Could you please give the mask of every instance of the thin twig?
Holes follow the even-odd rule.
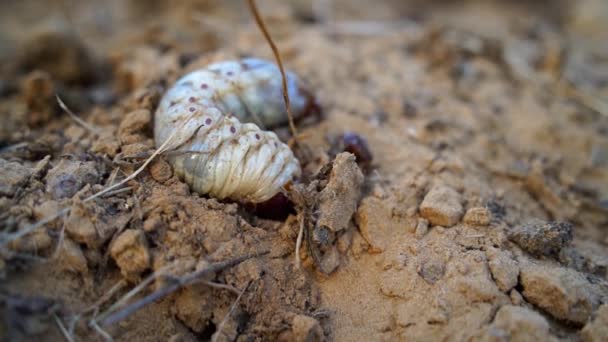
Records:
[[[55,259],[59,254],[65,238],[65,225],[63,225],[61,229],[59,238],[57,242],[57,244],[54,251],[51,256],[50,259]]]
[[[255,19],[257,25],[260,29],[265,38],[269,44],[271,48],[278,65],[281,75],[282,79],[282,83],[283,97],[285,103],[288,116],[290,129],[294,140],[297,145],[298,133],[294,121],[293,115],[291,111],[290,100],[287,85],[287,81],[282,61],[279,52],[266,27],[259,13],[256,5],[254,0],[248,0],[248,4],[251,11]]]
[[[125,279],[122,279],[119,281],[114,285],[97,301],[89,307],[82,312],[85,313],[93,311],[99,308],[102,304],[108,300],[117,292],[124,287],[127,283]]]
[[[239,294],[235,301],[232,304],[228,312],[223,319],[220,324],[219,324],[215,334],[213,335],[212,342],[218,341],[217,340],[222,331],[225,324],[229,318],[232,314],[244,293],[246,292],[249,287],[251,283],[251,281],[249,281],[245,287]]]
[[[300,221],[300,227],[296,242],[295,256],[296,260],[296,266],[299,268],[301,264],[300,255],[300,250],[303,238],[304,230],[304,225],[305,221],[304,214],[302,214],[302,217]]]
[[[90,326],[96,330],[106,341],[113,341],[113,340],[112,336],[100,327],[96,321],[92,320],[90,322]]]
[[[83,120],[71,111],[65,104],[59,96],[60,95],[56,94],[55,93],[56,99],[59,105],[73,120],[86,129],[91,132],[97,135],[101,134],[100,133],[100,129],[91,125]]]
[[[73,342],[75,341],[71,335],[69,333],[61,321],[59,317],[55,314],[53,314],[53,316],[60,330],[68,342]]]
[[[134,188],[130,186],[127,186],[127,187],[119,189],[107,193],[102,197],[111,197],[118,194],[125,192],[131,191]]]
[[[218,289],[224,289],[232,292],[238,295],[240,292],[238,289],[232,286],[225,284],[209,281],[204,281],[203,284]]]
[[[159,277],[165,274],[165,272],[175,265],[175,263],[163,266],[164,267],[151,274],[147,277],[135,287],[128,292],[111,305],[106,311],[99,315],[94,315],[93,320],[97,321],[105,319],[105,317],[110,315],[111,313],[119,308],[131,298],[137,294]]]
[[[101,322],[101,326],[108,326],[121,321],[140,309],[154,302],[163,298],[179,289],[184,287],[198,280],[206,275],[220,271],[226,268],[231,267],[251,258],[259,256],[265,253],[257,253],[211,264],[207,267],[201,270],[190,273],[177,279],[176,282],[156,291],[136,302],[113,314],[106,318]]]

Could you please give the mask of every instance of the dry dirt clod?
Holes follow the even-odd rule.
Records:
[[[323,332],[319,323],[317,320],[311,317],[303,315],[295,315],[292,321],[291,336],[286,340],[302,342],[317,342],[324,341],[324,337]]]
[[[55,199],[70,198],[76,194],[81,188],[87,184],[93,185],[99,181],[100,176],[98,172],[98,168],[95,162],[89,162],[75,161],[66,159],[62,159],[59,163],[49,171],[46,177],[47,184],[46,189]]]
[[[171,165],[163,159],[157,159],[156,161],[152,162],[150,166],[149,171],[153,179],[162,184],[169,180],[173,176],[173,171]]]
[[[421,215],[434,225],[438,225],[446,227],[450,227],[458,223],[463,213],[463,209],[460,194],[450,187],[440,185],[436,185],[427,193],[419,208]]]
[[[593,342],[608,341],[608,304],[604,304],[596,311],[594,319],[587,323],[580,333],[583,341],[588,342]]]
[[[320,192],[318,209],[320,213],[317,225],[322,227],[326,227],[332,231],[337,232],[346,228],[356,210],[361,192],[361,187],[364,180],[363,174],[357,165],[355,157],[350,153],[340,153],[336,157],[333,163],[331,172],[327,186]]]
[[[146,270],[150,267],[151,259],[147,241],[144,234],[141,230],[129,229],[123,232],[112,244],[110,248],[110,253],[113,258],[121,270],[121,272],[128,280],[137,280],[142,272]]]
[[[48,73],[41,71],[33,71],[25,77],[21,84],[21,91],[23,99],[29,111],[26,120],[29,126],[38,126],[51,120],[56,111],[57,107],[54,102],[54,94],[56,90],[51,77]]]
[[[508,252],[492,248],[486,251],[486,254],[489,260],[488,264],[492,273],[492,276],[500,290],[506,293],[507,292],[517,285],[519,273],[519,267],[516,261],[512,258]]]
[[[569,244],[573,238],[572,225],[566,222],[550,222],[536,221],[520,225],[507,230],[507,237],[523,249],[534,256],[557,256],[563,247]]]
[[[546,319],[538,313],[524,307],[509,305],[505,305],[499,309],[492,324],[481,331],[478,335],[473,338],[474,341],[487,341],[504,340],[495,338],[499,336],[510,341],[529,341],[533,340],[544,341],[557,341],[550,333],[550,326]]]
[[[84,243],[89,247],[95,247],[99,245],[100,238],[97,232],[96,226],[91,217],[89,211],[81,201],[75,201],[72,206],[69,216],[65,220],[65,227],[67,235],[77,242]]]
[[[463,221],[468,224],[480,226],[487,226],[491,221],[492,217],[491,213],[487,208],[483,207],[475,207],[468,209],[463,218]]]
[[[3,159],[0,159],[0,173],[3,177],[0,177],[0,196],[7,196],[12,197],[17,191],[20,188],[27,182],[31,173],[30,169],[17,162],[9,162]]]
[[[418,268],[418,273],[426,282],[430,284],[434,284],[438,281],[444,276],[446,269],[445,264],[439,260],[432,259],[428,260],[424,260]]]
[[[580,273],[567,268],[547,265],[540,265],[528,263],[521,267],[520,280],[526,300],[544,310],[557,319],[580,325],[584,324],[606,294],[602,295],[597,286],[592,284]]]
[[[145,109],[138,109],[127,114],[120,124],[118,131],[119,139],[123,145],[127,145],[139,142],[146,139],[146,133],[150,133],[151,127],[150,125],[151,121],[151,114],[149,110]]]
[[[176,297],[173,309],[177,318],[189,328],[200,334],[208,325],[213,316],[213,311],[220,301],[206,285],[199,284],[184,288]]]
[[[73,271],[77,272],[81,274],[86,274],[88,271],[87,261],[84,255],[80,246],[69,238],[64,237],[59,253],[59,259],[61,263],[62,267],[68,271]]]
[[[46,229],[39,229],[14,241],[10,245],[11,249],[24,253],[31,254],[35,255],[45,251],[51,246],[52,240],[48,233]]]

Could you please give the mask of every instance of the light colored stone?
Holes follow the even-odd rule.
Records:
[[[599,289],[588,281],[581,273],[568,268],[551,265],[542,265],[527,263],[521,266],[520,280],[523,287],[523,295],[527,301],[543,309],[557,319],[563,320],[577,324],[582,324],[586,323],[592,312],[599,304],[601,299]]]
[[[417,223],[415,232],[415,236],[417,239],[421,239],[427,234],[428,230],[429,221],[425,219],[421,218],[420,218]]]
[[[446,227],[450,227],[458,223],[463,213],[463,209],[460,194],[450,187],[438,185],[433,187],[426,195],[420,206],[420,214],[432,224]]]
[[[504,251],[493,248],[486,250],[486,254],[489,260],[489,266],[493,277],[500,290],[506,293],[518,284],[519,267],[516,261],[511,257],[509,252]]]
[[[505,305],[499,309],[495,317],[493,324],[496,328],[504,331],[511,341],[548,341],[554,339],[550,333],[550,326],[546,319],[538,313],[529,309],[523,307],[510,305]]]
[[[585,325],[581,332],[581,336],[583,341],[588,342],[595,342],[608,341],[608,304],[603,304],[595,313],[595,318],[590,322]]]

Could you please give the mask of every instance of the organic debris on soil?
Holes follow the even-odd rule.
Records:
[[[217,200],[190,192],[161,154],[136,179],[91,201],[86,198],[126,178],[154,152],[152,115],[163,93],[179,76],[210,63],[246,55],[272,60],[272,54],[247,11],[245,2],[131,0],[43,6],[31,0],[0,5],[0,114],[0,274],[1,336],[11,340],[103,339],[128,340],[281,340],[285,341],[420,340],[608,340],[608,96],[606,5],[601,0],[520,2],[494,1],[380,1],[371,6],[365,1],[260,1],[260,9],[288,67],[302,77],[316,98],[324,115],[300,122],[297,154],[303,166],[302,181],[286,187],[295,211],[286,209],[280,220],[264,219],[245,204]],[[63,210],[64,215],[23,236],[14,235]],[[208,266],[250,255],[216,272],[203,272]],[[133,311],[133,305],[169,288],[173,290]],[[303,242],[296,259],[296,241],[302,228]],[[191,274],[203,274],[195,281],[182,283]],[[287,138],[285,126],[276,133]]]

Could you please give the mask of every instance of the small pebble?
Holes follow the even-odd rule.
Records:
[[[450,187],[446,186],[434,186],[426,195],[420,206],[420,211],[421,215],[434,225],[440,225],[446,227],[450,227],[458,223],[463,213],[463,208],[461,202],[461,198],[460,194]]]
[[[415,236],[417,239],[421,239],[426,235],[428,231],[428,227],[429,223],[427,219],[420,218],[417,223],[415,232]]]
[[[491,221],[491,212],[487,208],[483,207],[474,207],[469,209],[468,209],[464,216],[463,221],[468,224],[480,226],[487,226]]]
[[[535,221],[513,227],[506,232],[508,238],[524,250],[535,256],[557,256],[563,248],[570,243],[573,237],[572,224],[565,222],[553,222]]]

